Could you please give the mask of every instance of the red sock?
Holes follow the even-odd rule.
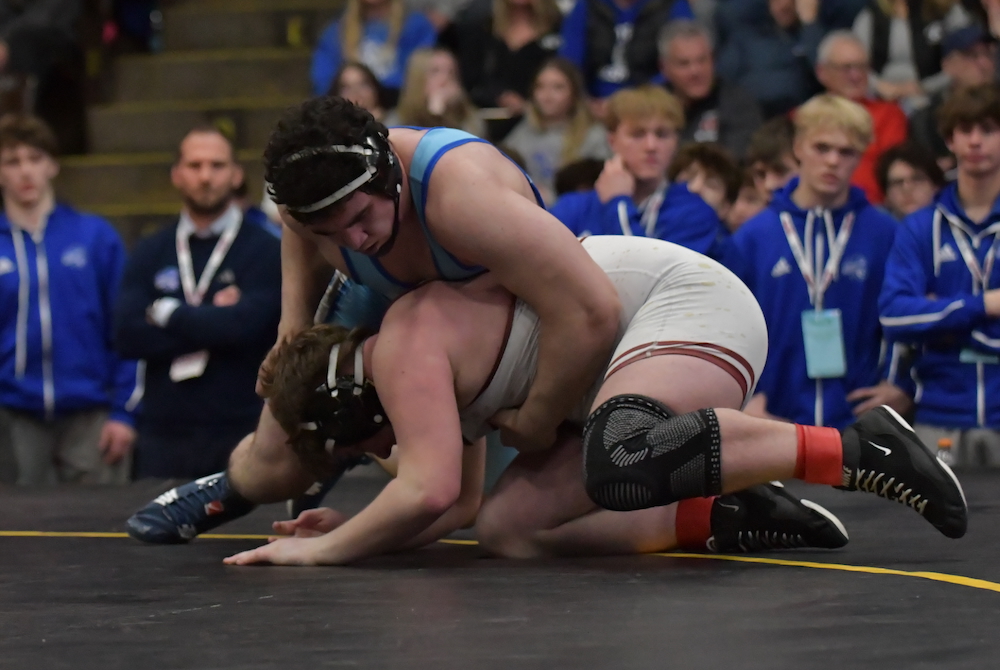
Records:
[[[705,550],[707,541],[711,536],[711,512],[716,497],[684,499],[678,503],[675,522],[675,530],[678,548]]]
[[[795,471],[795,478],[811,483],[833,485],[841,485],[843,478],[843,449],[840,432],[832,428],[808,426],[796,424],[798,450]]]

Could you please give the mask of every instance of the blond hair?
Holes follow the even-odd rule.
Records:
[[[438,115],[431,113],[428,108],[428,99],[426,89],[427,74],[432,56],[438,53],[446,54],[455,59],[449,50],[441,48],[427,48],[414,50],[408,60],[405,78],[396,110],[400,121],[403,125],[430,127],[448,127],[470,131],[478,126],[478,110],[472,102],[463,88],[458,98],[450,103],[442,114]]]
[[[531,4],[533,16],[533,26],[538,36],[543,36],[555,30],[558,26],[562,17],[561,13],[555,0],[532,0]],[[510,16],[508,0],[493,0],[492,6],[493,26],[493,33],[502,40],[510,27]]]
[[[645,120],[652,117],[661,117],[674,126],[674,130],[681,130],[685,124],[683,107],[678,99],[661,87],[652,85],[645,85],[635,88],[621,90],[612,95],[608,102],[605,124],[611,132],[616,131],[621,122],[627,120],[634,121]]]
[[[814,97],[797,109],[794,118],[796,139],[816,130],[840,130],[846,133],[854,143],[857,150],[864,151],[873,139],[873,126],[871,117],[865,108],[859,104],[843,97],[830,94],[821,94]]]
[[[363,36],[365,21],[362,0],[347,0],[341,20],[341,33],[342,55],[343,59],[360,61],[359,47]],[[405,6],[403,0],[388,0],[390,4],[389,19],[389,33],[388,38],[383,48],[390,49],[395,54],[405,18]]]
[[[927,23],[943,19],[954,6],[958,4],[959,0],[925,0],[921,3],[922,7],[922,20]],[[893,0],[877,0],[876,4],[883,14],[889,17],[895,16]]]

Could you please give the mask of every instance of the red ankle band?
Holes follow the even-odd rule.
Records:
[[[680,501],[677,508],[675,526],[678,548],[705,550],[707,541],[711,536],[711,513],[716,497],[686,499]]]
[[[840,432],[832,428],[808,426],[796,424],[797,436],[797,457],[795,471],[795,478],[811,483],[833,485],[841,485],[843,477],[843,449]]]

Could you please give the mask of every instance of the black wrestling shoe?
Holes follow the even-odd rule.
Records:
[[[714,502],[711,513],[711,526],[713,534],[706,545],[710,551],[722,553],[746,553],[785,549],[808,548],[839,548],[847,544],[849,538],[846,529],[834,515],[819,505],[806,500],[800,500],[786,492],[780,483],[774,483],[754,486],[736,493],[720,496]]]
[[[366,465],[372,463],[372,459],[366,456],[361,456],[356,458],[346,459],[343,463],[341,469],[326,479],[316,482],[301,496],[287,501],[287,511],[290,519],[296,519],[301,512],[319,507],[326,495],[333,489],[344,473],[360,465]]]
[[[144,542],[156,544],[176,544],[188,542],[198,535],[251,512],[256,506],[231,489],[225,472],[220,472],[172,489],[159,496],[128,519],[126,529],[130,537]]]
[[[843,431],[844,471],[843,489],[865,491],[911,507],[925,518],[944,535],[951,538],[961,538],[967,530],[967,504],[960,484],[951,469],[919,440],[907,422],[888,406],[882,406],[865,413],[857,422]]]

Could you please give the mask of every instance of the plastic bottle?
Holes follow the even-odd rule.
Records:
[[[941,438],[938,440],[937,451],[937,458],[947,465],[953,465],[955,460],[954,454],[952,451],[953,444],[951,438]]]

